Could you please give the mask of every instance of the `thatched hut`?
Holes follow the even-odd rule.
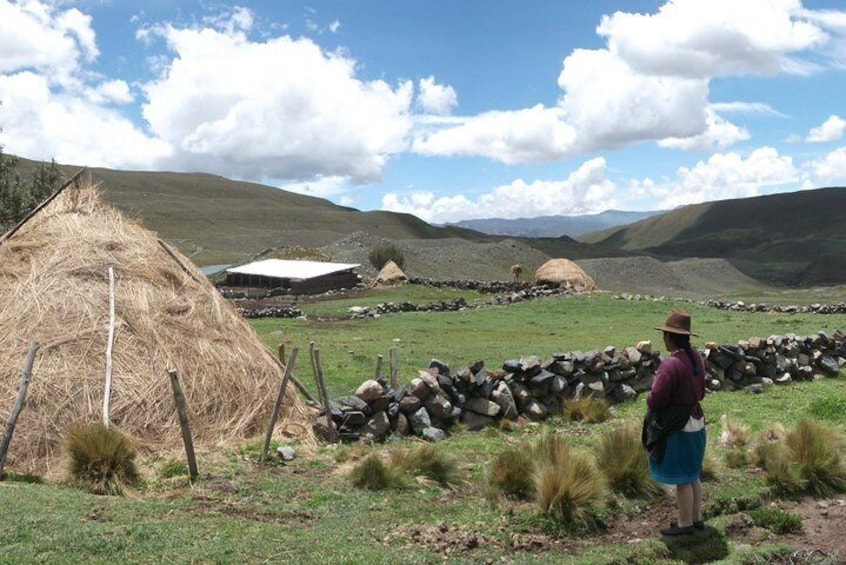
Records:
[[[548,261],[538,268],[535,274],[534,280],[536,284],[546,284],[558,286],[563,286],[570,290],[578,292],[587,292],[596,290],[596,285],[593,279],[575,263],[567,259],[557,258]]]
[[[102,202],[90,180],[84,188],[68,188],[11,236],[0,241],[0,407],[0,421],[7,422],[16,397],[29,344],[35,340],[39,345],[25,407],[18,419],[7,460],[7,470],[41,473],[53,469],[62,456],[62,441],[73,424],[103,422],[107,341],[112,327],[114,337],[109,419],[111,426],[132,439],[142,455],[161,450],[182,449],[182,440],[168,370],[177,370],[186,400],[195,448],[201,450],[264,435],[283,374],[252,329],[189,260],[157,239],[156,235]],[[289,387],[276,431],[309,438],[307,409],[293,388]],[[115,318],[111,324],[109,267],[113,267]]]
[[[381,269],[375,280],[375,284],[379,286],[388,286],[399,285],[407,282],[408,278],[399,266],[393,261],[393,260],[389,260]]]

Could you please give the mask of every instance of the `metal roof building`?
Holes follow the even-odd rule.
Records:
[[[353,288],[359,284],[361,278],[354,271],[360,264],[337,263],[300,260],[268,259],[226,269],[226,286],[256,288],[277,288],[286,289],[289,294],[315,294],[343,288]]]

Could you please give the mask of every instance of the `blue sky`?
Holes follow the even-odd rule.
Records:
[[[518,1],[489,0],[317,1],[248,1],[229,3],[200,1],[0,0],[0,142],[7,153],[68,164],[138,170],[199,171],[276,186],[360,209],[410,212],[433,224],[474,218],[596,213],[606,209],[641,210],[665,209],[692,203],[846,184],[846,7],[832,0]]]

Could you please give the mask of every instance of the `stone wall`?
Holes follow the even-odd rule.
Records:
[[[650,389],[661,358],[648,340],[631,347],[554,354],[543,360],[533,355],[505,361],[498,369],[488,369],[482,360],[454,371],[445,363],[435,360],[406,386],[393,390],[384,378],[365,381],[352,396],[337,399],[331,403],[332,420],[343,441],[354,441],[365,437],[378,441],[394,436],[416,435],[431,440],[443,439],[451,426],[458,421],[473,431],[497,424],[503,419],[540,421],[562,411],[565,401],[587,397],[605,398],[611,404],[629,400]],[[707,370],[706,387],[709,391],[744,390],[757,393],[772,385],[837,376],[846,366],[846,335],[838,330],[832,337],[822,332],[811,336],[776,335],[765,338],[753,338],[729,345],[707,344],[703,353]],[[322,412],[314,422],[315,433],[327,438],[327,417]]]

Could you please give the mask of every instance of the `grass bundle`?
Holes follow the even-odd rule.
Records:
[[[534,461],[531,451],[519,446],[517,447],[509,447],[502,451],[489,465],[487,472],[487,484],[491,491],[519,499],[530,499],[534,493],[534,484],[533,477]]]
[[[137,484],[139,476],[135,463],[136,451],[131,442],[119,432],[109,428],[101,423],[87,426],[73,426],[68,436],[66,447],[68,454],[70,482],[84,486],[90,493],[107,495],[122,494],[125,487]]]
[[[815,496],[829,496],[843,491],[846,486],[846,473],[841,456],[843,445],[843,438],[829,425],[809,420],[802,420],[789,432],[785,441],[788,457],[796,468],[808,491]]]
[[[598,512],[605,498],[606,490],[602,476],[592,458],[586,453],[572,449],[567,443],[564,437],[546,432],[541,438],[537,452],[539,456],[534,476],[537,503],[540,511],[567,526],[594,528],[600,524]]]
[[[650,497],[658,494],[661,490],[660,486],[652,480],[649,471],[647,454],[641,443],[640,431],[634,424],[607,430],[600,436],[596,456],[598,465],[604,475],[611,490],[628,497]]]
[[[579,421],[585,423],[598,423],[606,421],[611,417],[610,407],[607,401],[601,398],[587,397],[576,400],[569,400],[564,403],[564,411],[568,418],[573,421]]]
[[[5,421],[16,394],[29,341],[40,342],[25,410],[21,413],[7,463],[12,470],[47,472],[59,453],[63,438],[74,423],[101,421],[106,367],[105,353],[109,331],[109,267],[114,268],[116,313],[110,422],[125,433],[141,453],[180,448],[182,439],[167,370],[176,368],[186,399],[196,448],[208,448],[263,435],[283,376],[250,326],[185,257],[172,249],[172,257],[154,234],[100,201],[95,187],[68,188],[0,247],[0,370],[0,420]],[[290,387],[277,428],[311,441],[305,406]]]
[[[459,475],[457,463],[454,459],[445,454],[443,450],[431,444],[425,444],[410,450],[398,450],[392,453],[391,464],[415,476],[421,476],[434,481],[443,486],[457,483]]]
[[[350,474],[350,479],[353,486],[364,489],[373,490],[383,490],[409,487],[409,482],[400,468],[386,464],[377,453],[372,453],[359,461],[353,468]]]

